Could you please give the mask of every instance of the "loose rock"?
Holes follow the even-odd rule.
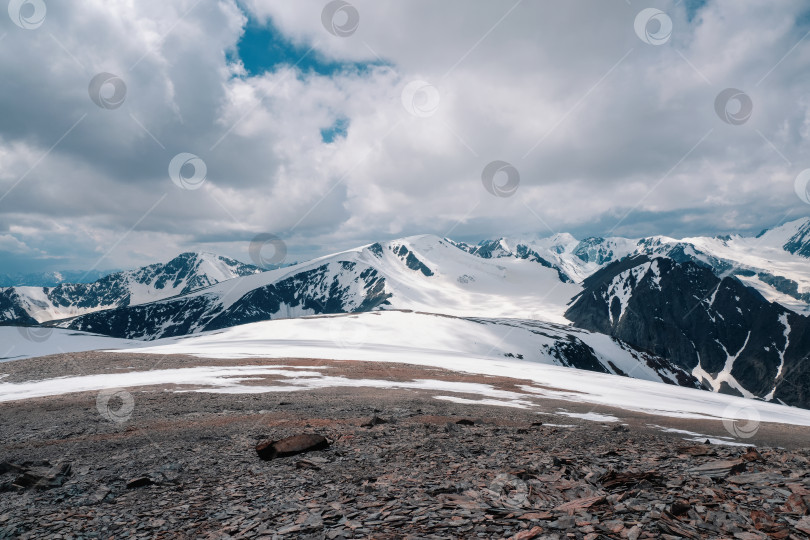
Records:
[[[279,440],[262,443],[256,446],[256,451],[259,457],[264,460],[269,460],[291,456],[307,452],[321,450],[325,449],[329,447],[329,442],[325,437],[315,434],[301,434]]]

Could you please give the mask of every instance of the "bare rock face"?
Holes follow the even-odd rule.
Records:
[[[612,263],[583,281],[584,289],[566,312],[566,317],[580,328],[609,335],[642,350],[650,352],[690,373],[697,367],[714,379],[725,369],[729,358],[735,358],[730,369],[735,385],[721,384],[714,390],[741,396],[741,388],[760,398],[779,400],[789,405],[810,408],[810,363],[806,354],[810,347],[810,318],[790,311],[779,304],[768,300],[734,276],[718,277],[711,268],[691,261],[679,263],[670,259],[639,256]],[[704,386],[709,389],[710,381],[704,379]]]
[[[261,443],[256,446],[256,452],[261,459],[266,461],[278,458],[286,457],[312,451],[322,450],[329,447],[329,442],[325,437],[315,434],[300,434],[276,441],[272,441]]]

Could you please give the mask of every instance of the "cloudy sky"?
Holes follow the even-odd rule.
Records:
[[[793,189],[797,174],[810,166],[810,7],[805,0],[742,2],[736,0],[414,1],[116,0],[11,0],[0,30],[0,272],[127,267],[168,259],[182,251],[212,251],[248,261],[250,240],[259,233],[275,234],[287,244],[290,259],[302,259],[373,241],[427,232],[467,240],[505,235],[571,232],[577,235],[685,235],[753,231],[810,214]]]

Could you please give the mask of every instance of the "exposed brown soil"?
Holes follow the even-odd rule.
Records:
[[[750,441],[757,445],[762,459],[750,457],[745,448],[686,443],[681,435],[662,432],[651,424],[718,436],[729,436],[720,421],[665,418],[579,403],[533,398],[538,407],[523,409],[440,401],[429,391],[345,387],[264,394],[220,394],[179,391],[172,385],[131,388],[133,413],[120,423],[99,414],[96,391],[0,403],[0,464],[0,510],[0,538],[174,538],[402,538],[583,538],[808,538],[810,494],[810,429],[765,423]],[[330,376],[401,381],[428,379],[482,383],[513,392],[529,382],[399,364],[288,359],[229,360],[94,352],[55,356],[0,364],[5,383],[64,376],[207,365],[264,365],[321,366]],[[269,461],[258,459],[256,444],[302,433],[317,433],[329,439],[330,448]],[[557,414],[562,410],[617,415],[619,423],[585,421]],[[387,423],[364,427],[376,415]],[[268,377],[250,384],[271,384],[279,377]],[[473,400],[482,396],[458,394]]]

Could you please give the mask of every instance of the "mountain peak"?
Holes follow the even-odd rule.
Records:
[[[579,240],[572,235],[566,232],[557,233],[540,241],[540,244],[557,253],[562,253],[571,251],[579,244]]]
[[[805,218],[789,223],[789,230],[796,231],[783,246],[785,250],[791,253],[805,257],[810,257],[810,218]]]
[[[170,260],[225,260],[239,262],[233,259],[207,251],[190,251],[181,253]]]
[[[803,217],[764,231],[757,236],[758,240],[769,245],[780,246],[786,251],[792,254],[810,258],[810,217]]]

